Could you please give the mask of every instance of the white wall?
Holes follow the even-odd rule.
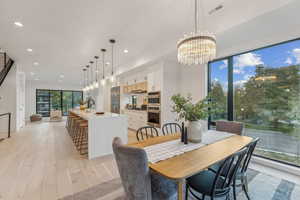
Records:
[[[25,115],[27,122],[29,119],[31,114],[35,114],[36,112],[36,89],[44,89],[71,90],[81,90],[81,88],[78,84],[78,86],[74,85],[70,85],[63,83],[51,83],[40,81],[31,81],[27,80],[26,82],[26,86],[25,111]]]
[[[166,61],[168,60],[164,61],[163,69],[161,98],[161,124],[163,124],[169,122],[173,122],[175,121],[177,116],[176,114],[172,112],[172,106],[171,97],[176,94],[181,93],[180,88],[181,84],[180,77],[180,67],[181,67],[177,62],[173,61]]]
[[[17,91],[16,92],[17,84],[17,74],[18,68],[16,64],[14,64],[7,75],[4,81],[0,87],[0,114],[3,113],[11,112],[12,113],[11,120],[11,130],[13,133],[16,129],[16,115],[17,115],[16,111],[17,105],[16,107]],[[6,133],[7,131],[7,117],[0,117],[0,133]]]
[[[162,123],[170,122],[176,120],[177,114],[172,112],[172,105],[171,97],[176,94],[181,94],[186,96],[190,93],[194,101],[198,101],[202,99],[206,96],[207,80],[207,65],[195,66],[184,66],[180,64],[176,61],[168,60],[164,60],[163,72],[162,106]]]
[[[184,66],[180,65],[180,90],[181,94],[186,95],[191,94],[194,101],[198,101],[204,98],[207,94],[207,65],[189,66]]]
[[[25,127],[25,91],[26,89],[25,85],[26,77],[24,72],[17,72],[17,76],[16,80],[17,84],[16,93],[17,91],[16,98],[16,114],[17,112],[16,119],[16,130],[19,131],[24,125]]]

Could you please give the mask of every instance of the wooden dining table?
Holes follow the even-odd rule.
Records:
[[[225,139],[216,142],[212,144],[207,145],[195,150],[187,152],[183,154],[155,163],[149,163],[149,167],[154,171],[168,178],[177,182],[178,186],[178,200],[184,200],[184,194],[185,180],[190,177],[202,171],[207,170],[210,166],[223,160],[241,149],[247,145],[251,142],[252,138],[245,136],[234,135]],[[178,139],[181,138],[179,134],[176,135],[160,136],[148,139],[144,141],[130,144],[127,145],[129,146],[141,148]]]

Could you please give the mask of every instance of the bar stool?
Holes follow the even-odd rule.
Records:
[[[72,118],[77,117],[72,114],[70,112],[67,118],[66,127],[66,128],[70,134],[71,123],[72,121]]]
[[[88,152],[88,122],[86,121],[87,122],[83,122],[79,124],[79,136],[77,141],[78,149],[81,155],[87,154]],[[85,150],[87,151],[84,151]]]
[[[81,118],[77,116],[73,116],[75,117],[71,117],[70,130],[70,132],[69,133],[72,139],[73,140],[76,133],[77,127],[77,121],[78,123],[80,119],[81,121]]]
[[[73,131],[72,132],[71,137],[74,143],[76,144],[77,138],[79,137],[80,125],[81,123],[85,123],[87,121],[83,119],[79,117],[80,118],[75,118],[73,119],[74,123]]]

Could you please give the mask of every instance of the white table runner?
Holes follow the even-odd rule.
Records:
[[[149,162],[154,163],[182,154],[202,147],[206,145],[214,143],[221,140],[225,139],[234,135],[230,133],[211,130],[210,130],[202,134],[202,143],[192,143],[190,142],[186,145],[180,141],[180,139],[149,146],[144,148],[147,154]]]

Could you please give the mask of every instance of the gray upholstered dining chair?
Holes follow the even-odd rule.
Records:
[[[231,133],[239,135],[242,135],[243,133],[243,127],[244,127],[243,123],[232,121],[223,121],[219,120],[221,121],[216,121],[216,130],[218,131],[222,131]]]
[[[148,159],[146,153],[143,149],[138,148],[130,147],[123,145],[120,138],[114,138],[112,146],[113,146],[113,150],[123,185],[127,200],[173,200],[177,199],[177,187],[176,183],[150,170],[148,166]]]

